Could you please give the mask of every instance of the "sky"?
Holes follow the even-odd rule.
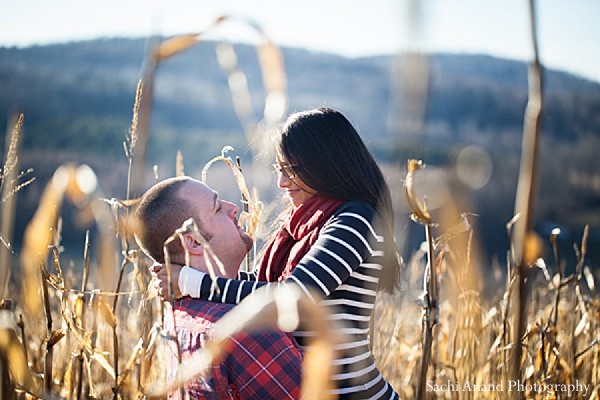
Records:
[[[478,53],[525,61],[531,60],[533,55],[529,19],[529,0],[169,0],[2,0],[0,4],[0,46],[25,46],[119,36],[144,37],[155,35],[169,36],[178,34],[204,31],[219,15],[232,15],[254,20],[276,44],[334,53],[350,57],[398,53],[407,50],[428,52]],[[537,0],[536,5],[540,58],[544,66],[567,71],[600,83],[600,0]],[[258,42],[256,33],[244,24],[231,22],[211,31],[210,38],[250,42]]]

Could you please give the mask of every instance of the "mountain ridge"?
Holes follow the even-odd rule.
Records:
[[[295,48],[282,48],[286,73],[290,112],[318,106],[330,106],[341,110],[356,126],[378,160],[385,164],[398,164],[403,167],[407,158],[423,158],[429,165],[450,165],[460,148],[470,144],[481,146],[489,153],[495,167],[490,183],[476,194],[475,202],[490,207],[490,212],[481,214],[481,224],[501,238],[505,224],[512,216],[527,90],[527,63],[484,55],[426,54],[429,82],[423,128],[416,138],[395,125],[399,113],[398,72],[400,58],[396,56],[375,56],[352,58]],[[21,110],[25,115],[21,165],[34,167],[40,184],[45,183],[61,159],[92,163],[110,196],[121,196],[126,166],[121,147],[130,126],[136,84],[141,75],[148,44],[146,40],[117,38],[21,48],[0,47],[0,121],[6,126],[11,110]],[[158,164],[163,171],[173,171],[175,154],[180,149],[185,159],[202,165],[228,144],[238,149],[246,166],[252,156],[233,107],[226,76],[220,69],[215,54],[216,42],[204,42],[159,66],[156,80],[148,165]],[[578,221],[600,209],[600,190],[592,184],[598,175],[594,153],[600,146],[600,83],[557,70],[544,70],[543,149],[541,162],[539,219],[544,222],[563,223]],[[262,77],[254,46],[234,44],[240,69],[245,73],[255,112],[258,116],[265,104]],[[33,187],[23,192],[25,221],[37,202],[41,189]],[[591,227],[600,227],[600,221],[591,217]],[[40,156],[51,150],[56,157]],[[498,237],[502,247],[507,242]]]

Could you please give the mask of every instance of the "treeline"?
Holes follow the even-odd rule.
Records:
[[[316,106],[330,106],[341,110],[354,122],[380,161],[385,164],[398,163],[402,169],[408,157],[418,157],[433,165],[449,165],[463,145],[476,144],[488,151],[493,161],[493,172],[489,184],[472,195],[489,253],[501,255],[507,244],[504,225],[512,216],[524,112],[527,96],[527,67],[525,63],[477,55],[434,54],[427,57],[430,80],[423,128],[420,137],[407,139],[394,123],[398,112],[398,92],[394,89],[398,79],[399,58],[391,57],[348,58],[298,49],[283,48],[290,112]],[[136,84],[141,75],[147,44],[143,39],[108,39],[26,48],[0,48],[0,120],[6,127],[11,112],[23,112],[25,116],[21,161],[23,167],[34,167],[38,182],[23,192],[19,208],[17,236],[32,213],[45,180],[59,163],[68,160],[93,164],[108,196],[123,196],[126,166],[122,145],[129,128]],[[569,240],[576,240],[583,223],[599,229],[600,200],[599,173],[595,166],[600,137],[600,84],[558,71],[546,70],[542,160],[538,214],[540,232],[550,223],[573,227]],[[226,144],[233,145],[247,164],[251,156],[242,128],[234,112],[226,77],[218,66],[214,43],[207,42],[160,65],[157,76],[148,164],[157,164],[166,176],[174,170],[175,152],[180,149],[190,164],[200,167]],[[240,69],[246,74],[256,113],[260,116],[264,99],[261,75],[254,47],[236,44]]]

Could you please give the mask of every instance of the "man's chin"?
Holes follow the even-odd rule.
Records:
[[[253,245],[253,240],[249,235],[245,234],[241,236],[244,243],[246,247],[247,251],[249,251],[252,249]]]

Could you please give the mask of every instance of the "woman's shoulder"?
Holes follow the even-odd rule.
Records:
[[[357,232],[359,232],[366,237],[379,237],[380,233],[379,234],[381,222],[375,207],[371,203],[360,200],[349,200],[340,205],[326,225],[333,226],[340,224],[352,227]]]
[[[343,203],[338,207],[334,213],[334,217],[336,217],[343,213],[350,213],[357,214],[370,220],[376,215],[376,209],[372,204],[365,201],[359,200],[348,200]]]

